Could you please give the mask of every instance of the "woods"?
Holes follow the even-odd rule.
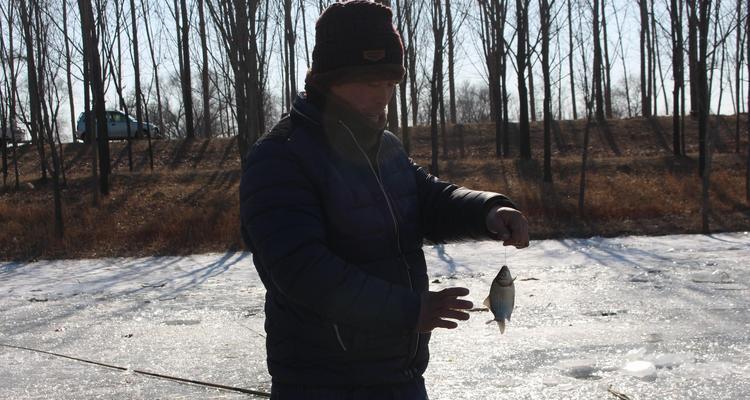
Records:
[[[696,174],[709,192],[712,150],[716,147],[712,114],[735,114],[733,152],[748,155],[746,192],[750,203],[750,150],[743,148],[740,121],[750,106],[750,42],[747,37],[750,3],[701,0],[538,0],[398,0],[382,2],[393,8],[395,25],[402,35],[407,73],[388,109],[388,127],[400,137],[409,152],[414,130],[426,125],[430,131],[430,172],[439,175],[442,160],[466,156],[463,145],[466,124],[490,123],[494,132],[495,157],[531,161],[539,154],[543,158],[542,181],[553,182],[553,159],[559,151],[554,132],[560,120],[590,119],[592,134],[608,135],[610,122],[620,118],[670,116],[672,120],[668,144],[674,157],[687,157],[685,119],[698,120],[699,147]],[[55,194],[66,184],[62,142],[83,140],[93,147],[91,181],[97,188],[92,203],[109,194],[111,165],[107,110],[120,110],[129,115],[127,155],[132,172],[134,157],[148,157],[153,170],[152,146],[145,155],[132,154],[131,139],[237,138],[237,152],[243,160],[249,148],[288,110],[296,93],[302,91],[314,40],[315,17],[332,1],[306,0],[175,0],[169,1],[11,0],[0,3],[0,57],[2,61],[0,92],[3,188],[18,191],[17,148],[29,142],[39,156],[39,180],[52,179]],[[544,124],[544,142],[535,148],[530,139],[530,123],[540,118]],[[708,196],[704,205],[706,218],[711,214]],[[145,125],[159,126],[158,138]],[[64,209],[55,198],[55,210]]]

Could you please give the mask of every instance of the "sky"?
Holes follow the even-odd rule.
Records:
[[[630,84],[631,98],[637,98],[639,55],[639,16],[636,0],[613,0],[606,3],[608,14],[608,40],[612,66],[612,80],[615,87],[623,88],[624,68],[631,79]],[[458,47],[455,64],[458,87],[464,82],[482,86],[486,85],[486,76],[476,16],[479,6],[472,0],[457,1],[453,0],[454,18],[459,29],[457,36]],[[150,6],[149,19],[153,36],[157,38],[156,51],[161,53],[159,71],[163,94],[174,106],[180,102],[177,87],[168,89],[166,84],[171,76],[175,76],[177,61],[174,21],[167,6],[161,8]],[[665,97],[671,99],[672,75],[669,47],[669,18],[664,0],[656,0],[657,29],[660,33],[661,62],[665,88],[659,87],[656,99],[660,115],[664,115],[667,108],[671,109],[671,100],[665,104]],[[560,59],[555,55],[558,44],[565,54],[568,48],[566,10],[563,8],[557,18],[561,31],[559,43],[556,36],[551,43],[553,81],[561,80],[563,84],[561,93],[562,119],[571,118],[568,59]],[[734,107],[728,81],[734,78],[734,45],[730,45],[724,67],[724,88],[719,88],[720,68],[720,57],[716,59],[715,84],[712,93],[712,111],[724,114],[734,114]],[[283,77],[280,65],[278,29],[274,29],[269,37],[275,47],[269,67],[269,90],[278,102],[281,98]],[[139,19],[140,58],[143,90],[150,99],[155,99],[150,60],[143,21]],[[302,89],[307,67],[301,13],[297,12],[297,86]],[[418,34],[422,37],[417,46],[423,53],[418,74],[423,76],[431,71],[432,33],[426,28]],[[591,33],[585,28],[591,24],[586,4],[573,8],[573,35],[583,35],[585,41]],[[124,90],[126,96],[133,91],[134,80],[131,56],[125,42],[122,49]],[[196,34],[191,44],[193,57],[193,89],[196,106],[200,104],[199,57],[199,42]],[[307,46],[311,52],[314,41],[313,25],[318,11],[315,2],[306,1]],[[67,97],[63,80],[59,80],[63,102],[59,114],[64,138],[71,129]],[[534,74],[537,114],[541,114],[542,94],[541,67],[535,58]],[[508,73],[511,111],[517,110],[517,96],[515,88],[515,73],[512,66]],[[724,29],[730,29],[733,5],[723,1],[721,12]],[[107,86],[107,108],[117,108],[118,102],[114,85],[110,82]],[[82,105],[82,85],[74,78],[74,91],[76,114],[80,112]],[[578,53],[574,61],[575,77],[578,85],[582,85],[582,61]],[[535,19],[537,4],[531,1],[531,26],[532,38],[537,35],[539,24]],[[69,23],[73,30],[77,25],[77,4],[71,4],[68,15]],[[219,49],[221,45],[214,32],[209,31],[210,49]],[[194,0],[190,11],[191,19],[197,23],[197,11]],[[577,95],[578,110],[582,109],[582,89],[578,88]],[[553,88],[553,110],[558,110],[557,91]],[[50,7],[51,15],[59,15],[55,9],[62,3],[52,3]],[[80,60],[74,66],[74,75],[80,78]],[[1,31],[7,42],[8,27],[4,24]],[[429,18],[429,7],[423,7],[424,18]],[[77,43],[80,35],[75,31],[71,39]],[[506,31],[511,32],[513,20],[511,8],[511,19]],[[220,52],[211,50],[211,57],[220,57]],[[617,34],[620,29],[623,33],[621,46]],[[110,20],[114,19],[112,10],[106,15]],[[125,12],[129,22],[129,9],[126,5]],[[734,34],[730,34],[730,43],[734,43]],[[719,105],[719,91],[724,95]],[[557,6],[566,5],[561,1],[556,1]],[[64,79],[64,70],[60,70],[60,77]],[[20,37],[16,30],[16,44]],[[746,97],[743,86],[743,104]],[[26,84],[22,76],[21,85]]]

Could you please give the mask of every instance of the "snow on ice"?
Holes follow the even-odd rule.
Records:
[[[469,298],[479,308],[497,271],[506,263],[516,278],[516,306],[504,336],[494,325],[484,325],[491,315],[478,309],[457,330],[439,330],[433,335],[430,366],[425,376],[431,399],[613,399],[612,390],[635,399],[746,399],[750,390],[750,233],[575,239],[535,241],[527,250],[508,250],[493,241],[426,247],[432,290],[461,285],[472,289]],[[121,258],[23,263],[0,262],[0,399],[187,398],[240,399],[252,396],[143,376],[138,370],[245,388],[268,390],[271,382],[265,368],[263,317],[264,289],[246,252],[175,257]],[[6,346],[32,348],[117,366],[124,370],[113,369]]]

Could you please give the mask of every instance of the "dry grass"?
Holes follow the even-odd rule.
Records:
[[[51,184],[39,182],[38,162],[32,148],[20,150],[21,188],[17,191],[6,185],[0,191],[0,259],[21,259],[184,254],[243,249],[239,229],[238,191],[240,175],[236,141],[225,139],[154,142],[155,170],[150,171],[145,141],[133,145],[134,172],[129,171],[125,143],[112,143],[113,170],[111,194],[94,207],[88,148],[82,145],[70,145],[65,148],[67,186],[63,191],[65,238],[56,240],[54,233]],[[655,126],[669,133],[669,120],[634,120],[614,121],[605,132],[592,131],[592,156],[587,173],[584,216],[579,216],[580,150],[584,122],[561,122],[556,135],[552,185],[542,183],[541,152],[536,152],[532,161],[494,158],[493,126],[469,126],[465,128],[465,158],[456,149],[440,162],[441,178],[472,188],[496,191],[510,195],[529,217],[533,238],[601,235],[693,233],[701,230],[701,182],[697,175],[696,154],[681,159],[670,156]],[[711,226],[713,231],[750,230],[750,209],[745,199],[745,157],[727,152],[733,148],[732,131],[723,131],[713,163],[711,201]],[[413,156],[421,165],[429,165],[429,139],[427,130],[420,129],[415,133]],[[534,124],[532,132],[534,149],[541,149],[540,127]],[[732,126],[727,122],[718,122],[717,126]],[[691,139],[687,149],[695,149]],[[694,127],[688,123],[688,135]]]

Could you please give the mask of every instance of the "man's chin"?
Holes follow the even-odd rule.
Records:
[[[375,127],[379,129],[384,129],[386,126],[387,120],[385,112],[377,115],[377,117],[374,116],[366,119]]]

